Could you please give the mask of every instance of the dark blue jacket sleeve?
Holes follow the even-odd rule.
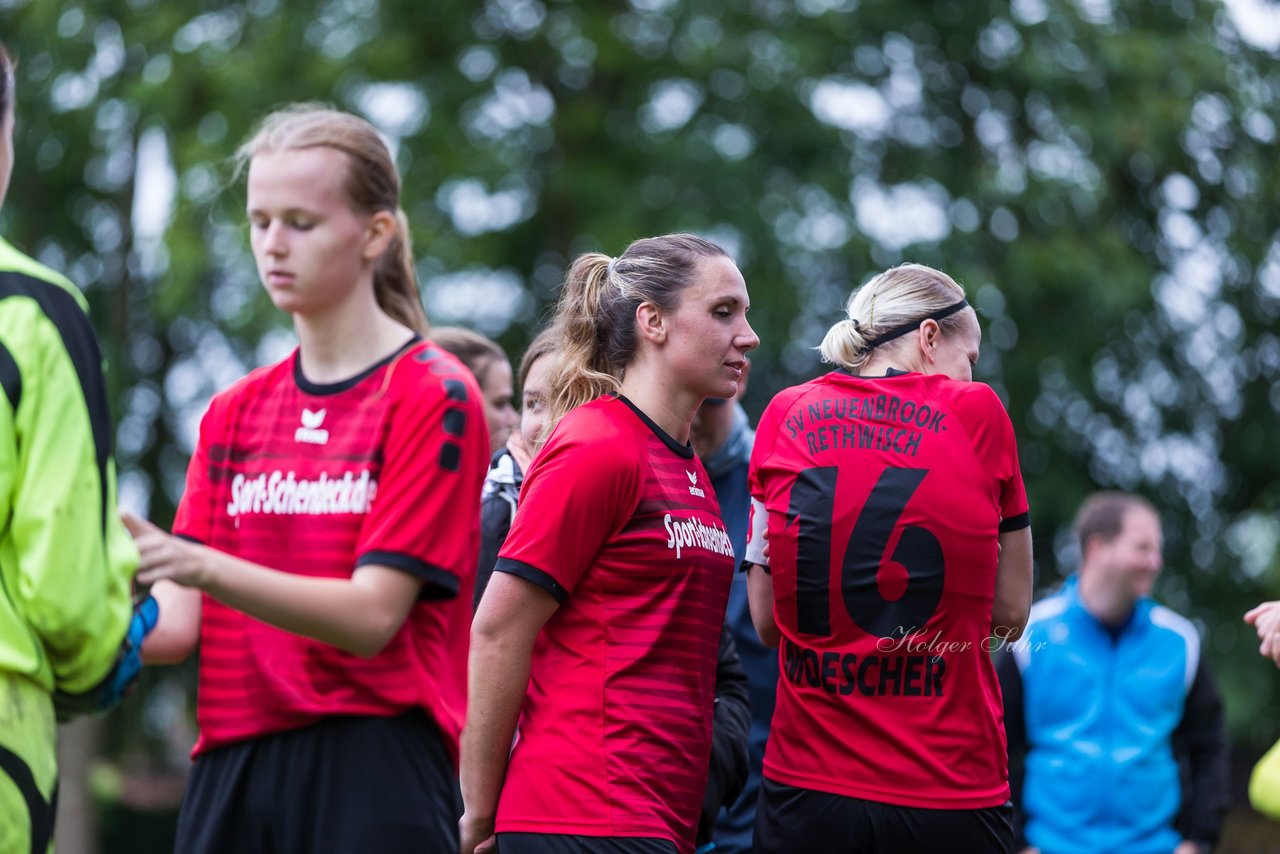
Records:
[[[1228,806],[1228,751],[1223,708],[1218,690],[1202,654],[1184,705],[1183,717],[1174,733],[1173,742],[1183,770],[1183,802],[1177,827],[1184,837],[1196,842],[1214,845],[1218,840]]]
[[[749,768],[748,737],[751,718],[748,694],[748,679],[739,659],[732,634],[726,623],[722,628],[718,655],[712,749],[708,782],[697,837],[699,845],[710,840],[712,827],[721,808],[734,803],[746,783]]]

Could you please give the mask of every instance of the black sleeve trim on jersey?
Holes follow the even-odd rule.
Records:
[[[0,276],[0,299],[21,296],[33,299],[57,329],[77,375],[88,413],[98,466],[101,516],[100,525],[105,537],[107,512],[107,467],[111,452],[111,428],[105,380],[102,373],[102,359],[97,339],[89,319],[73,295],[60,286],[15,272],[2,272]]]
[[[771,575],[771,570],[769,565],[765,564],[758,564],[744,559],[740,564],[737,572],[746,573],[753,567],[758,567],[767,575]]]
[[[368,565],[380,565],[401,571],[422,580],[424,584],[418,598],[433,601],[451,599],[459,595],[460,583],[457,575],[413,557],[399,553],[383,551],[371,551],[363,554],[356,561],[356,568]]]
[[[528,564],[507,558],[499,558],[494,567],[494,571],[507,573],[523,579],[547,591],[559,603],[563,603],[570,593],[552,577],[547,573]]]
[[[12,412],[16,415],[21,397],[22,387],[20,371],[15,361],[7,348],[0,341],[0,386],[9,400]]]
[[[1029,511],[1010,518],[1002,520],[999,526],[999,532],[1003,533],[1017,531],[1030,526],[1030,518]]]

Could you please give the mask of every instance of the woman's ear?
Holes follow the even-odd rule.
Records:
[[[660,344],[666,341],[667,331],[665,327],[665,315],[661,308],[652,302],[645,301],[638,305],[636,311],[637,330],[640,337],[654,344]]]
[[[390,211],[382,210],[374,213],[370,219],[366,230],[362,256],[365,261],[374,261],[386,251],[395,235],[397,227],[397,217]]]
[[[918,333],[918,340],[922,359],[928,364],[933,364],[940,341],[941,332],[940,327],[936,320],[930,318],[922,321]]]

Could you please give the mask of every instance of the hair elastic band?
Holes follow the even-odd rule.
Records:
[[[610,279],[613,275],[618,258],[610,258],[606,270],[606,277]]]
[[[969,306],[966,299],[962,299],[956,303],[890,330],[874,338],[863,346],[862,352],[867,352],[882,344],[895,339],[916,329],[925,320],[931,319],[939,321]]]

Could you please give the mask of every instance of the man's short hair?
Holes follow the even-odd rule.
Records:
[[[1154,515],[1159,516],[1153,504],[1142,496],[1118,491],[1101,491],[1090,495],[1081,505],[1075,516],[1073,527],[1082,555],[1089,540],[1096,536],[1107,542],[1114,540],[1120,532],[1125,514],[1132,508],[1145,508]]]

